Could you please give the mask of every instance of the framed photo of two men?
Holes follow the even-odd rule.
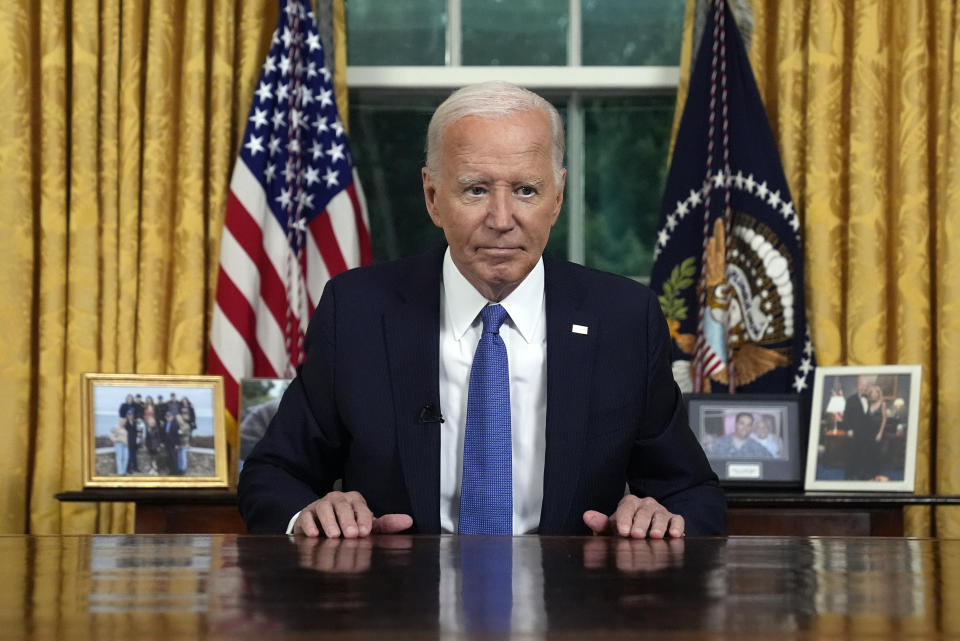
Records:
[[[84,487],[138,488],[225,488],[229,486],[227,444],[225,431],[223,381],[220,376],[188,376],[86,373],[82,381],[82,467]]]
[[[885,365],[848,367],[818,367],[814,381],[805,488],[811,490],[899,491],[911,493],[914,489],[921,378],[921,365]]]
[[[699,440],[713,469],[725,486],[800,486],[802,479],[801,427],[805,422],[801,420],[799,398],[793,395],[693,394],[686,397],[691,427]]]

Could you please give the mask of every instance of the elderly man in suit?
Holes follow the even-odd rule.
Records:
[[[869,406],[868,390],[876,382],[876,376],[857,376],[857,391],[847,397],[842,423],[842,427],[850,440],[847,449],[848,454],[845,475],[846,480],[873,480],[874,470],[878,465],[877,458],[879,454],[878,449],[875,445],[876,434],[869,429],[869,422],[867,417]]]
[[[605,533],[652,538],[725,532],[726,514],[722,490],[688,424],[681,396],[671,374],[671,341],[655,295],[637,282],[543,256],[549,233],[561,209],[564,183],[562,122],[554,107],[534,93],[506,83],[486,83],[457,90],[437,109],[429,125],[423,189],[428,215],[444,232],[448,245],[417,257],[348,271],[329,281],[307,332],[307,355],[268,430],[244,465],[239,488],[239,507],[250,531],[352,537],[400,531],[513,534]],[[331,490],[341,478],[344,492]]]

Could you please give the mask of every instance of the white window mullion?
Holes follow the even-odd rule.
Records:
[[[567,184],[566,191],[568,218],[568,259],[579,264],[585,264],[585,214],[583,170],[583,156],[584,128],[582,103],[580,93],[575,90],[570,93],[567,105],[567,135],[566,139],[567,159]],[[567,52],[567,63],[569,68],[579,68],[582,63],[582,37],[580,0],[569,0],[569,10]]]
[[[347,66],[347,84],[352,89],[451,89],[460,87],[468,83],[492,80],[505,80],[535,90],[565,91],[569,90],[596,91],[616,91],[632,93],[647,91],[676,91],[680,68],[672,67],[554,66],[455,66]]]
[[[582,25],[581,4],[580,0],[569,0],[569,11],[567,53],[567,62],[569,66],[578,67],[582,65]]]
[[[445,63],[447,67],[460,67],[462,64],[462,31],[461,8],[461,0],[447,0],[447,22]]]
[[[585,264],[585,214],[584,171],[584,115],[580,93],[574,90],[571,94],[567,104],[567,136],[566,140],[567,158],[566,196],[568,207],[568,259],[579,264]]]

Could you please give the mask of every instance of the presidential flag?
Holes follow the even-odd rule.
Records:
[[[239,381],[246,377],[290,377],[304,356],[303,340],[309,318],[328,279],[340,272],[370,262],[368,216],[360,183],[352,162],[346,134],[335,103],[331,71],[325,63],[323,48],[308,0],[281,0],[279,20],[257,85],[238,158],[233,172],[222,239],[216,301],[213,313],[208,371],[224,376],[227,408],[236,417]]]
[[[683,387],[695,392],[724,391],[798,393],[807,390],[815,363],[806,317],[800,221],[785,178],[778,152],[737,26],[724,0],[713,0],[698,53],[668,175],[654,255],[651,286],[657,293],[674,342],[674,372]]]

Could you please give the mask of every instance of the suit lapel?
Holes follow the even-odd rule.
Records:
[[[544,257],[547,334],[547,392],[546,445],[544,471],[544,490],[539,533],[548,534],[560,531],[568,520],[573,498],[579,478],[593,375],[596,334],[599,328],[596,314],[582,308],[586,292],[578,277],[577,268]]]
[[[439,312],[442,253],[431,252],[413,263],[397,282],[395,304],[384,313],[383,326],[393,398],[398,452],[417,530],[422,533],[439,533],[439,489],[440,423],[420,423],[422,407],[431,402],[440,413],[439,394]]]

